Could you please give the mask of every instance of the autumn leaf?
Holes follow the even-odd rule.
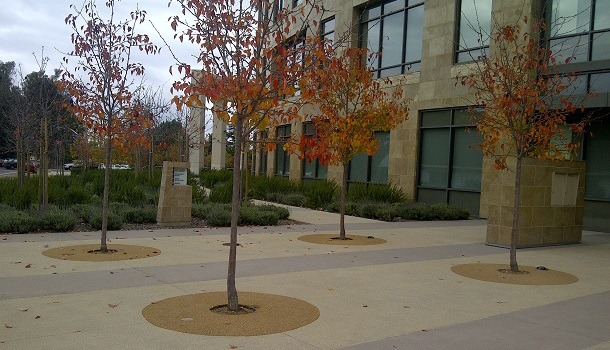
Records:
[[[5,328],[9,328],[7,329],[13,328],[12,324],[8,323],[6,323],[4,324]]]

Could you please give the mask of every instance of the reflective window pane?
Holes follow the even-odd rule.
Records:
[[[315,160],[311,162],[310,162],[305,159],[304,161],[303,168],[303,177],[306,178],[315,178],[315,174],[316,162]]]
[[[450,187],[456,189],[480,190],[481,186],[482,164],[482,153],[477,146],[482,142],[482,136],[476,130],[463,128],[455,129],[453,144],[453,156],[451,178],[451,182]]]
[[[364,153],[354,156],[350,162],[349,173],[349,180],[356,182],[367,182],[368,173],[367,175],[368,167],[368,155]]]
[[[552,0],[549,11],[550,16],[551,36],[556,36],[574,34],[590,31],[590,22],[591,0]]]
[[[379,47],[380,24],[377,22],[370,22],[362,25],[362,46],[367,48],[371,53],[375,53],[379,52],[380,46]],[[373,56],[368,58],[368,65],[373,69],[377,69],[378,65],[379,57]]]
[[[601,93],[610,92],[610,73],[603,73],[599,74],[590,74],[590,92],[597,93]]]
[[[460,17],[459,37],[458,41],[461,49],[480,47],[489,45],[491,26],[491,10],[492,0],[461,0]]]
[[[566,86],[560,93],[560,95],[568,96],[586,94],[587,92],[587,79],[586,75],[580,75],[573,78],[565,77],[561,78],[562,83]]]
[[[390,1],[384,4],[383,13],[386,14],[399,10],[404,9],[404,0],[393,0],[395,1]]]
[[[449,126],[451,123],[451,110],[443,110],[441,111],[433,111],[422,113],[421,123],[421,127],[428,127]]]
[[[419,185],[439,187],[447,187],[448,183],[449,164],[450,128],[440,128],[438,129],[423,129],[421,132],[421,139],[420,143],[421,151],[420,172]]]
[[[422,5],[408,10],[407,15],[407,32],[405,36],[405,55],[404,62],[421,61],[422,51],[423,26],[424,10],[424,6]]]
[[[585,149],[584,153],[586,162],[585,198],[592,199],[610,200],[610,152],[607,151],[610,149],[610,124],[607,120],[594,125],[591,129],[591,132],[586,134]]]
[[[381,5],[376,5],[376,6],[369,8],[365,9],[362,13],[362,21],[366,21],[379,17],[381,14]]]
[[[582,62],[588,61],[588,54],[589,48],[588,37],[586,34],[581,36],[577,36],[552,40],[550,42],[550,49],[559,64],[564,63],[570,58],[569,63]]]
[[[610,59],[610,31],[606,32],[593,34],[593,37],[591,59],[593,60],[597,60]]]
[[[371,157],[371,177],[370,181],[376,183],[381,183],[386,184],[388,181],[389,155],[390,136],[390,132],[379,132],[375,134],[380,144],[378,151]]]
[[[402,50],[404,26],[404,12],[399,12],[384,18],[383,25],[383,39],[381,61],[381,68],[397,65],[402,63]]]
[[[594,15],[595,13],[594,24],[594,30],[606,29],[610,28],[610,1],[604,0],[597,0],[595,4],[595,10]]]

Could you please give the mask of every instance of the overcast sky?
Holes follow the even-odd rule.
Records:
[[[75,4],[80,8],[84,0],[0,0],[0,62],[14,61],[17,65],[21,64],[23,75],[39,70],[33,53],[40,57],[41,49],[44,45],[44,55],[50,58],[46,73],[51,74],[55,68],[59,68],[62,62],[63,52],[69,52],[73,47],[70,40],[71,29],[64,21],[66,16],[71,13],[70,4]],[[173,40],[173,32],[169,25],[168,18],[173,15],[179,13],[179,8],[175,2],[168,8],[168,0],[139,0],[140,8],[147,10],[147,20],[151,20],[163,35],[179,58],[183,61],[192,64],[196,63],[193,55],[197,53],[197,49],[189,44],[182,44]],[[172,82],[179,78],[169,74],[169,66],[176,63],[167,48],[162,48],[161,54],[152,56],[138,55],[138,61],[144,64],[146,71],[146,82],[154,86],[160,86],[165,85],[164,89],[166,97],[171,98],[169,91]],[[117,19],[125,19],[129,17],[129,12],[135,9],[138,4],[138,0],[122,0],[116,2]],[[148,34],[153,42],[161,47],[163,43],[148,21],[140,26],[139,32]],[[97,6],[100,11],[105,8],[103,0],[97,0]]]

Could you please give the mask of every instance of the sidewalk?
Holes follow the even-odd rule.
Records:
[[[508,250],[483,245],[486,221],[385,223],[361,218],[345,217],[348,234],[372,235],[387,240],[386,244],[371,246],[329,246],[306,243],[297,239],[300,235],[312,233],[333,233],[338,231],[338,215],[291,207],[291,218],[309,224],[278,227],[240,227],[237,272],[238,291],[252,291],[290,296],[305,300],[319,307],[320,318],[307,326],[284,333],[253,337],[211,337],[179,333],[155,327],[142,318],[141,310],[151,302],[178,295],[226,289],[226,268],[228,232],[227,228],[169,229],[150,231],[113,231],[108,234],[113,243],[144,245],[160,249],[161,255],[146,259],[101,263],[54,260],[40,254],[46,248],[99,242],[99,233],[56,233],[0,236],[0,349],[304,349],[596,349],[610,349],[610,234],[585,232],[582,244],[522,250],[518,251],[519,264],[536,266],[542,265],[576,275],[580,280],[574,284],[558,286],[529,286],[498,284],[468,279],[455,274],[449,268],[455,264],[478,262],[508,263]]]

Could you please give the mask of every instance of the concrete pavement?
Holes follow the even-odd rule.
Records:
[[[584,232],[583,244],[522,250],[518,252],[519,264],[540,265],[574,274],[581,279],[575,284],[559,286],[527,286],[498,284],[468,279],[450,272],[451,265],[474,262],[507,263],[508,250],[484,245],[485,221],[387,223],[352,217],[346,218],[348,234],[373,235],[387,240],[387,244],[372,246],[324,246],[299,241],[296,237],[309,233],[337,232],[338,215],[291,207],[292,218],[309,224],[275,227],[240,227],[237,272],[237,290],[286,295],[308,301],[320,308],[321,318],[307,326],[284,333],[253,337],[211,337],[179,333],[155,327],[142,318],[141,310],[150,303],[164,298],[203,291],[225,290],[226,269],[228,228],[173,229],[110,232],[108,237],[115,243],[152,246],[161,250],[161,255],[146,259],[101,263],[54,260],[40,254],[46,248],[98,242],[99,232],[54,233],[0,236],[0,349],[231,349],[450,349],[610,349],[610,233]]]

